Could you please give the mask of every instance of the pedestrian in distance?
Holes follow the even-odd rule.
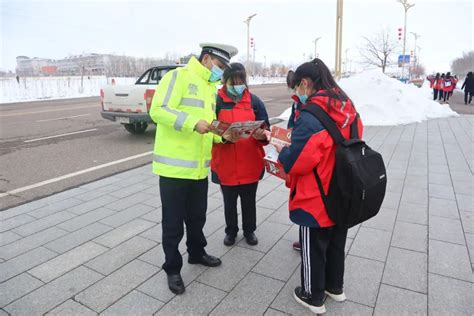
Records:
[[[464,89],[464,101],[465,105],[471,104],[472,99],[474,94],[474,79],[473,72],[468,72],[468,73],[461,88],[463,91]]]
[[[443,100],[445,103],[450,100],[449,99],[452,93],[454,87],[454,83],[453,78],[450,73],[451,72],[447,72],[443,82]]]
[[[439,92],[439,96],[438,100],[441,101],[444,97],[444,83],[445,75],[446,74],[442,73],[439,80],[438,88]]]
[[[234,245],[239,229],[237,207],[237,201],[240,197],[242,220],[242,228],[244,237],[249,245],[258,245],[258,240],[255,234],[256,226],[256,196],[258,185],[264,174],[264,154],[263,146],[268,143],[265,131],[270,125],[265,105],[258,97],[250,92],[247,82],[247,74],[244,66],[239,63],[233,63],[224,71],[222,88],[218,91],[216,105],[216,116],[219,121],[229,123],[249,121],[264,121],[264,127],[257,129],[249,138],[234,138],[219,144],[214,144],[211,163],[212,181],[220,185],[223,196],[226,227],[225,232],[224,245],[229,246]]]
[[[437,73],[432,82],[433,94],[433,100],[437,101],[436,100],[438,99],[438,95],[440,92],[440,73]]]
[[[234,46],[218,44],[201,44],[202,50],[199,59],[192,57],[185,67],[180,67],[167,73],[160,81],[153,98],[150,115],[157,126],[156,131],[153,162],[153,172],[160,176],[159,183],[162,206],[162,244],[165,255],[163,269],[167,275],[169,289],[176,294],[181,294],[186,290],[180,273],[182,266],[182,257],[178,248],[184,233],[183,223],[186,224],[188,263],[214,267],[221,265],[220,259],[206,253],[205,248],[207,243],[203,230],[206,220],[208,185],[208,176],[213,143],[223,142],[221,137],[211,133],[211,123],[215,118],[215,107],[217,88],[225,68],[230,66],[230,58],[238,52]]]
[[[314,175],[320,175],[321,185],[327,192],[335,165],[335,153],[336,145],[329,133],[318,119],[306,110],[309,104],[320,107],[336,124],[338,129],[346,139],[350,137],[351,131],[357,125],[358,135],[362,136],[362,124],[350,99],[334,80],[329,70],[322,60],[316,58],[311,62],[304,63],[296,69],[290,85],[304,107],[295,123],[289,147],[276,146],[280,152],[279,159],[290,178],[290,193],[289,204],[290,220],[300,226],[301,260],[301,285],[294,290],[294,297],[297,302],[314,312],[320,314],[326,311],[324,303],[326,295],[339,302],[346,300],[343,289],[345,246],[348,229],[335,224],[328,215]]]

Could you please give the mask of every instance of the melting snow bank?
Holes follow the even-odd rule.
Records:
[[[419,88],[413,85],[406,85],[395,79],[388,77],[379,70],[370,70],[349,78],[342,79],[339,83],[340,85],[353,101],[365,125],[374,125],[383,126],[407,124],[435,118],[440,118],[454,116],[458,116],[458,114],[451,110],[448,105],[438,103],[430,99],[432,96],[426,88]]]
[[[99,96],[101,87],[106,84],[111,82],[111,78],[107,78],[104,76],[85,76],[81,82],[81,76],[72,76],[68,77],[21,77],[19,84],[15,78],[0,78],[0,103],[31,101],[50,99],[77,98],[95,96]],[[115,77],[116,84],[134,84],[137,78],[127,78]]]
[[[384,75],[380,70],[370,70],[349,78],[342,79],[339,84],[353,101],[362,118],[364,125],[371,126],[386,126],[407,124],[435,118],[440,118],[454,116],[458,116],[458,114],[450,109],[448,105],[438,103],[432,100],[431,88],[425,87],[419,88],[413,85],[404,84],[397,80]],[[285,120],[289,119],[291,112],[291,108],[287,108],[278,118]]]

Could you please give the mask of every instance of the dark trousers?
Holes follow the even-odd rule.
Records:
[[[300,232],[301,254],[302,261],[301,268],[301,283],[302,287],[306,293],[310,294],[313,299],[320,301],[325,297],[324,290],[327,289],[335,291],[343,288],[344,267],[345,255],[345,246],[347,234],[347,229],[335,226],[326,228],[313,228],[300,226]]]
[[[443,99],[444,94],[443,90],[439,90],[439,100]]]
[[[256,195],[258,184],[258,182],[250,184],[233,186],[227,186],[221,185],[221,187],[224,199],[224,205],[226,225],[225,233],[229,235],[236,236],[239,230],[238,224],[237,207],[237,198],[240,197],[242,210],[242,227],[245,236],[254,232],[256,228]]]
[[[203,231],[206,219],[208,184],[207,178],[203,180],[194,180],[160,177],[159,185],[162,204],[162,244],[165,255],[165,261],[163,268],[167,274],[176,274],[180,272],[182,265],[182,257],[178,249],[179,244],[184,234],[183,221],[186,225],[187,239],[186,243],[188,253],[190,258],[199,258],[205,254],[204,248],[207,244]]]
[[[433,100],[437,100],[438,99],[438,95],[439,91],[438,89],[433,89],[433,96],[434,94]]]
[[[450,92],[445,92],[443,93],[444,95],[444,101],[445,103],[448,99],[449,102]]]
[[[473,94],[474,93],[469,93],[468,91],[464,91],[464,100],[465,104],[470,104],[472,100]]]

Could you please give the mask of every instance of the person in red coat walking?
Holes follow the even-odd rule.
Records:
[[[347,229],[336,225],[329,217],[319,191],[315,173],[319,174],[323,188],[327,191],[332,178],[335,162],[335,154],[336,146],[332,138],[319,120],[303,108],[294,126],[291,138],[291,146],[283,148],[276,146],[280,152],[279,159],[290,179],[289,215],[291,221],[300,226],[301,258],[301,285],[294,289],[294,297],[297,302],[318,314],[326,312],[324,301],[326,295],[339,302],[346,300],[343,289],[345,246],[347,234]],[[291,85],[299,99],[305,106],[310,103],[320,107],[333,119],[344,137],[349,139],[351,123],[357,124],[360,138],[363,127],[351,100],[337,84],[333,78],[329,70],[322,60],[317,58],[310,62],[304,63],[297,68],[294,74]]]
[[[232,138],[233,142],[225,142],[221,144],[215,144],[212,151],[212,159],[211,163],[212,179],[214,183],[220,184],[224,200],[224,208],[226,224],[224,244],[229,246],[234,245],[238,231],[237,200],[239,196],[242,208],[242,225],[243,233],[247,243],[251,245],[256,245],[258,240],[254,232],[256,228],[256,194],[259,180],[264,176],[264,153],[263,146],[268,143],[264,128],[259,128],[253,135],[246,139],[240,139]],[[216,103],[216,116],[219,121],[228,122],[254,121],[263,120],[267,128],[270,126],[264,103],[255,95],[250,92],[246,80],[246,72],[244,66],[239,63],[232,63],[230,68],[226,69],[223,75],[223,86],[218,92]]]
[[[443,88],[444,102],[448,102],[454,88],[454,84],[453,77],[452,78],[450,72],[447,72],[443,82]]]
[[[430,88],[432,85],[433,91],[433,100],[435,100],[435,102],[438,98],[439,93],[440,95],[440,73],[437,73],[435,77],[434,77],[432,81],[430,81]]]

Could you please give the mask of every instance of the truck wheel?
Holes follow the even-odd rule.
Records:
[[[129,133],[134,134],[143,134],[146,130],[148,126],[149,125],[145,122],[138,122],[140,123],[124,124],[123,124],[125,128]]]

